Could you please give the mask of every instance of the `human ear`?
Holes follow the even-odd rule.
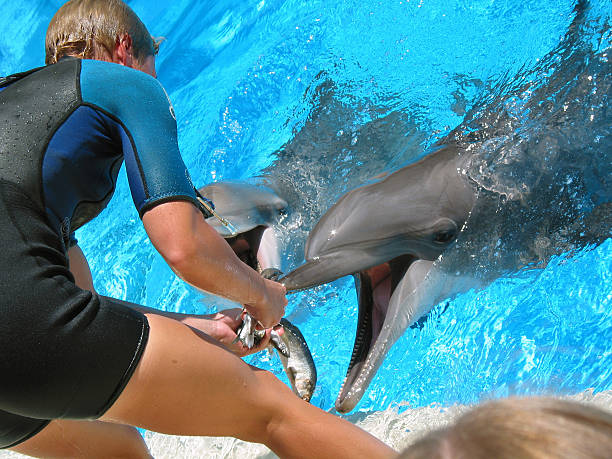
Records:
[[[129,34],[126,33],[121,36],[117,37],[114,51],[113,56],[113,62],[129,67],[133,67],[134,62],[133,53],[132,40]]]

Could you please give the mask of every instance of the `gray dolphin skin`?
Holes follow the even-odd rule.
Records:
[[[234,181],[224,181],[209,184],[197,190],[205,197],[213,201],[216,211],[228,221],[241,233],[245,233],[259,226],[269,227],[277,220],[279,215],[287,208],[287,203],[272,190],[266,186]],[[218,233],[225,237],[231,236],[230,231],[215,218],[207,218],[207,223],[214,227]]]
[[[303,289],[331,281],[346,275],[355,275],[359,304],[358,329],[346,379],[336,402],[338,412],[350,412],[360,399],[383,360],[388,350],[409,326],[421,317],[434,303],[424,301],[418,294],[429,290],[422,288],[433,263],[455,239],[468,217],[476,198],[476,188],[465,174],[463,160],[454,146],[444,146],[417,162],[401,169],[380,181],[357,188],[344,195],[320,220],[310,234],[306,246],[306,263],[294,270],[281,280],[289,291]]]
[[[309,235],[305,250],[306,263],[282,279],[288,290],[304,289],[330,281],[346,275],[378,266],[382,260],[407,267],[416,259],[435,260],[454,239],[464,224],[475,201],[475,189],[463,171],[462,159],[455,147],[445,146],[414,164],[403,168],[378,182],[357,188],[341,197],[319,221]]]
[[[223,224],[217,217],[213,216],[206,219],[207,223],[213,227],[232,247],[240,259],[254,269],[260,272],[267,268],[279,268],[279,253],[269,253],[278,251],[276,247],[267,247],[260,252],[260,246],[265,245],[275,246],[275,235],[272,227],[287,208],[287,202],[271,189],[263,185],[234,181],[224,181],[209,184],[198,190],[200,194],[214,203],[216,213],[229,224],[230,228]]]

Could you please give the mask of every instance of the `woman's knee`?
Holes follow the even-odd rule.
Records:
[[[124,425],[116,425],[114,426],[121,429],[121,437],[109,453],[113,453],[108,456],[100,456],[103,457],[139,458],[150,458],[152,457],[142,436],[135,427]]]

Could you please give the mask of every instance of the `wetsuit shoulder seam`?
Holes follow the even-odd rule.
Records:
[[[75,59],[75,76],[76,99],[73,103],[66,111],[65,116],[61,118],[61,121],[57,124],[53,130],[50,130],[43,144],[43,145],[40,163],[42,169],[44,161],[51,141],[59,129],[82,104],[82,100],[80,83],[81,65],[81,59]],[[41,170],[39,177],[40,202],[42,203],[43,209],[46,209],[46,198],[44,190],[44,175]]]
[[[83,100],[81,88],[81,77],[82,63],[81,59],[78,59],[77,66],[77,71],[75,72],[77,96],[79,103],[82,104]]]
[[[95,104],[87,102],[82,102],[82,106],[87,106],[107,116],[111,119],[119,124],[126,134],[131,144],[134,154],[143,187],[145,194],[147,200],[150,196],[143,167],[142,166],[136,144],[130,131],[127,127],[117,116],[113,114],[101,107]]]

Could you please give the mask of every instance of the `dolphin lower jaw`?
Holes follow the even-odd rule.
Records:
[[[387,329],[393,326],[388,319],[388,307],[397,287],[412,264],[419,259],[409,255],[403,255],[394,259],[358,273],[354,274],[359,306],[357,329],[353,351],[345,379],[335,404],[337,411],[344,413],[351,411],[356,405],[369,385],[390,346],[395,342],[396,338],[389,342]],[[381,333],[387,335],[382,338]]]
[[[345,400],[353,398],[353,388],[358,376],[361,372],[362,366],[367,357],[372,341],[372,319],[373,307],[371,282],[368,276],[359,273],[354,275],[359,301],[359,310],[356,334],[353,350],[345,378],[336,401],[336,407],[340,412],[344,412],[343,408]]]

